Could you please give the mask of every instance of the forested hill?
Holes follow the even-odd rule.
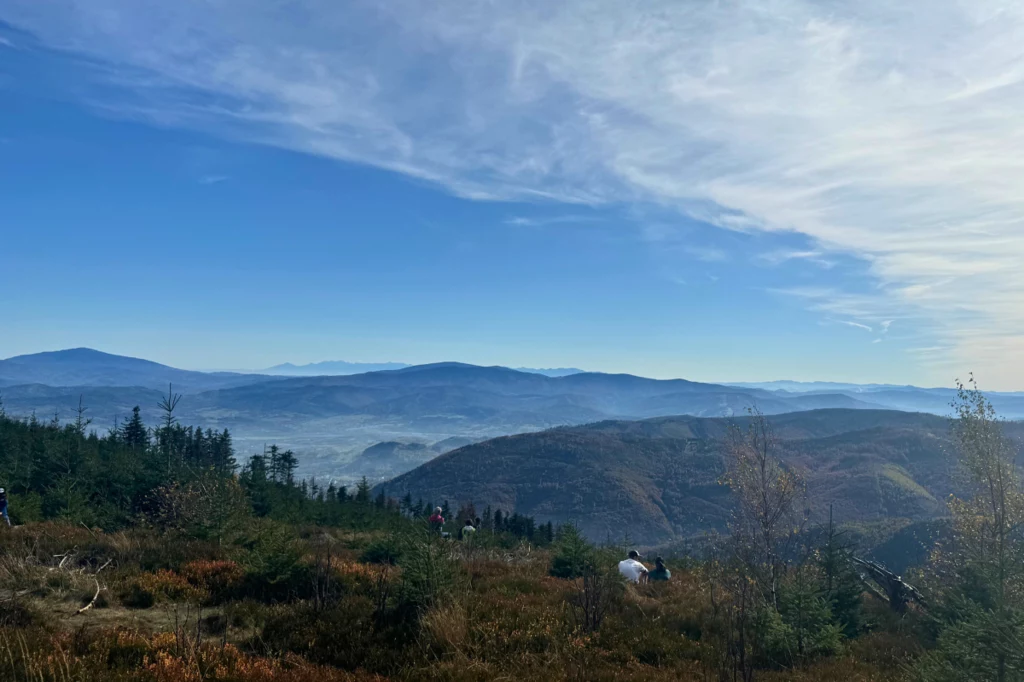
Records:
[[[725,469],[722,455],[728,428],[734,423],[743,428],[744,420],[673,417],[638,421],[614,421],[500,438],[455,450],[381,486],[390,495],[441,496],[462,502],[489,503],[537,517],[538,521],[576,522],[591,539],[628,538],[646,544],[657,544],[725,527],[733,503],[728,488],[718,483]],[[944,500],[952,490],[948,420],[929,415],[888,411],[852,410],[817,410],[771,417],[783,460],[805,477],[811,512],[822,513],[832,503],[840,521],[864,521],[892,517],[924,519],[945,513]],[[1024,434],[1024,424],[1009,423],[1006,431],[1017,438]]]
[[[368,483],[348,494],[344,488],[324,487],[296,478],[298,459],[293,452],[272,446],[265,453],[253,456],[242,466],[238,466],[230,433],[179,424],[170,416],[153,429],[143,423],[138,408],[116,428],[100,436],[83,417],[70,424],[6,417],[0,407],[0,484],[9,494],[11,518],[18,524],[55,518],[110,530],[155,523],[180,527],[195,535],[219,534],[231,523],[249,515],[266,516],[293,522],[331,522],[357,511],[364,516],[371,502]],[[376,507],[383,509],[386,501],[379,497]]]

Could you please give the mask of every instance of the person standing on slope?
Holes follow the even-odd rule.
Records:
[[[618,570],[628,581],[638,584],[646,583],[648,579],[648,570],[639,560],[642,556],[635,550],[630,550],[626,559],[618,563]]]
[[[6,491],[4,488],[0,488],[0,514],[6,522],[9,527],[12,525],[8,514],[8,501]]]
[[[432,531],[440,535],[442,531],[445,520],[442,514],[442,507],[436,507],[433,514],[429,518],[430,527]]]

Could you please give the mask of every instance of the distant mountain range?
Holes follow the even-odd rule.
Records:
[[[825,408],[915,410],[947,415],[950,390],[882,387],[868,391],[790,391],[674,380],[657,380],[629,375],[576,372],[557,377],[505,368],[443,363],[340,376],[276,376],[225,372],[207,373],[182,370],[141,359],[122,357],[83,348],[11,358],[0,362],[0,395],[9,414],[70,417],[81,399],[98,426],[105,427],[129,414],[133,405],[141,405],[144,419],[152,425],[158,418],[157,402],[173,383],[173,391],[185,394],[176,414],[181,421],[232,430],[242,455],[259,449],[272,441],[302,453],[303,474],[355,477],[364,474],[379,479],[402,473],[437,455],[436,444],[447,439],[463,439],[460,444],[501,436],[613,419],[637,419],[676,415],[711,417],[742,415],[753,404],[769,415]],[[989,394],[998,410],[1007,418],[1024,418],[1024,395]],[[377,443],[423,444],[388,452],[367,449]]]
[[[899,392],[914,392],[925,391],[943,395],[954,396],[956,392],[954,388],[923,388],[910,385],[882,384],[857,384],[834,382],[804,382],[785,380],[764,382],[730,382],[726,384],[731,386],[797,393],[831,392],[858,393]],[[997,392],[993,395],[1008,396],[1024,396],[1024,392]]]
[[[253,373],[277,376],[313,376],[336,375],[348,375],[369,372],[401,369],[411,365],[404,363],[391,362],[379,363],[358,363],[342,361],[324,361],[315,363],[300,365],[289,363],[280,364],[263,370],[259,370]]]
[[[644,545],[663,544],[716,529],[725,530],[733,502],[728,488],[718,483],[724,471],[723,446],[729,425],[746,420],[697,418],[684,416],[637,421],[611,421],[499,438],[454,450],[380,486],[392,497],[411,496],[438,504],[446,499],[453,505],[471,502],[535,516],[539,521],[574,522],[593,540],[629,540]],[[832,504],[839,522],[903,518],[921,521],[945,514],[944,499],[954,490],[948,420],[936,416],[892,411],[834,409],[794,413],[770,417],[782,443],[781,458],[805,477],[808,493],[807,506],[819,522]],[[1010,423],[1006,428],[1017,441],[1024,435],[1024,423]]]
[[[342,361],[325,361],[301,365],[286,363],[254,372],[259,374],[277,376],[335,376],[402,369],[412,366],[406,363],[389,362],[383,363],[357,363]],[[573,368],[532,368],[520,367],[516,370],[525,372],[553,377],[557,377],[580,373],[584,370]]]
[[[574,368],[535,368],[519,367],[515,370],[519,371],[542,375],[555,378],[577,374],[585,373],[585,370]]]

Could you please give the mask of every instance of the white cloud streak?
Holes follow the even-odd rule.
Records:
[[[844,325],[865,330],[869,332],[873,331],[873,327],[860,323],[851,321],[840,320],[836,321]]]
[[[513,216],[505,220],[504,224],[516,227],[545,227],[555,225],[578,224],[595,222],[594,218],[581,215],[568,214],[563,215],[536,217]]]
[[[812,297],[815,305],[856,306],[861,319],[919,321],[934,335],[942,352],[914,355],[946,362],[935,377],[946,384],[948,367],[970,368],[1007,386],[1024,384],[1024,116],[1024,5],[996,0],[837,3],[790,0],[623,3],[618,0],[516,1],[512,2],[319,0],[256,4],[239,0],[134,0],[6,0],[0,18],[52,45],[106,61],[134,98],[102,105],[121,114],[380,167],[442,184],[459,195],[481,199],[552,199],[588,203],[649,201],[673,207],[730,230],[798,232],[810,238],[815,253],[844,252],[866,260],[878,285],[878,295]]]
[[[774,266],[783,265],[795,260],[809,262],[817,265],[823,268],[829,269],[835,266],[834,262],[825,258],[822,250],[776,250],[763,253],[758,255],[757,259],[769,265]]]

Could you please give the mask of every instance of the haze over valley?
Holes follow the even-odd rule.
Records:
[[[216,429],[229,428],[241,452],[259,452],[270,442],[302,454],[301,474],[351,483],[364,476],[376,483],[398,476],[449,451],[502,436],[616,420],[635,420],[686,415],[704,418],[741,418],[751,406],[771,415],[826,409],[867,411],[881,428],[887,423],[885,409],[947,415],[954,390],[900,386],[836,384],[784,384],[730,385],[570,371],[554,376],[532,371],[449,362],[332,376],[303,376],[190,371],[87,349],[74,349],[0,360],[0,390],[8,415],[72,420],[80,400],[96,428],[103,429],[127,418],[136,404],[149,424],[159,421],[158,405],[170,386],[183,396],[175,414],[181,421]],[[1024,394],[991,393],[990,398],[1002,415],[1012,419],[1024,417]],[[436,487],[458,499],[470,493],[464,476],[448,476]],[[660,521],[674,530],[650,537],[667,537],[695,526],[688,521]],[[570,508],[547,514],[533,509],[540,518],[569,518]],[[518,498],[505,490],[497,497],[514,502]],[[498,444],[485,444],[479,452],[492,452]],[[928,422],[933,432],[940,421]],[[529,483],[537,476],[523,473]],[[478,467],[482,457],[472,455]]]

